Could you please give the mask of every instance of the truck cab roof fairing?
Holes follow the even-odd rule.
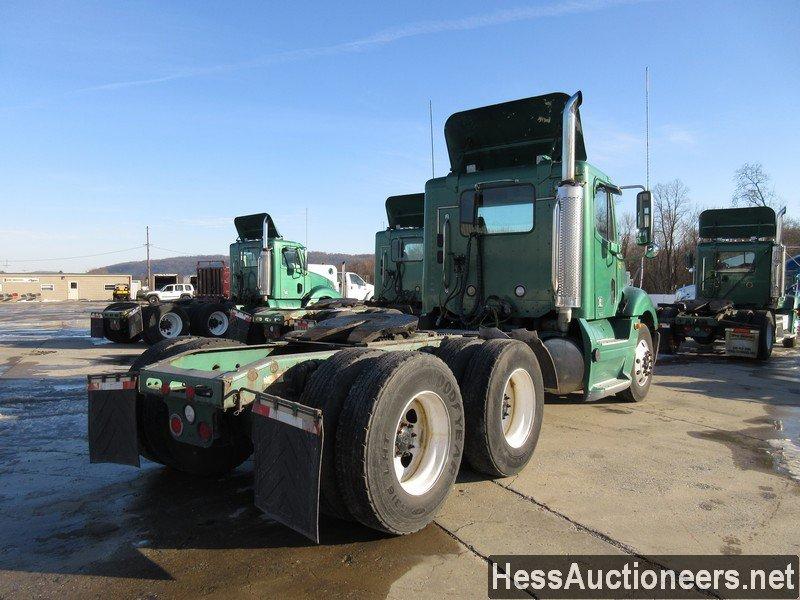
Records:
[[[424,193],[411,194],[392,196],[387,199],[385,204],[389,228],[394,229],[399,227],[404,228],[419,228],[423,227],[424,219]]]
[[[257,214],[239,216],[234,219],[234,223],[239,237],[241,241],[256,240],[260,240],[263,235],[263,229],[265,220],[267,221],[268,231],[268,236],[272,239],[281,237],[271,217],[268,213],[255,213]]]
[[[445,135],[452,173],[465,173],[467,165],[475,165],[477,171],[490,169],[535,164],[537,155],[547,155],[555,160],[561,156],[561,146],[563,109],[570,96],[564,93],[553,93],[545,95],[521,99],[455,113],[449,117],[445,125]],[[576,130],[576,160],[583,161],[587,159],[580,117],[578,112]]]
[[[777,232],[777,219],[775,211],[769,207],[760,206],[731,209],[711,209],[703,211],[699,218],[699,237],[705,239],[726,239],[775,237]]]

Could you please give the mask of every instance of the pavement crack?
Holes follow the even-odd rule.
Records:
[[[657,562],[641,553],[631,546],[614,538],[600,531],[583,524],[563,513],[509,486],[495,480],[490,481],[500,487],[530,502],[555,516],[568,522],[577,529],[586,533],[611,545],[629,555],[661,569],[666,570],[672,570],[668,565]],[[706,590],[696,590],[709,597],[720,598],[722,597],[711,593]],[[458,540],[456,536],[449,534],[454,537]]]
[[[452,531],[449,530],[437,521],[433,523],[445,533],[465,548],[474,555],[483,560],[486,564],[488,569],[492,563],[488,556],[482,553],[473,545],[469,543]],[[519,590],[534,598],[539,598],[532,591],[527,589],[525,590]],[[504,572],[498,564],[498,571]]]

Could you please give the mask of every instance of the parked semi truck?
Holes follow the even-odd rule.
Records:
[[[386,230],[377,232],[375,238],[375,294],[374,303],[381,306],[394,307],[412,314],[419,314],[421,309],[424,248],[423,232],[425,193],[388,197],[385,204],[388,226]]]
[[[239,238],[230,245],[229,264],[219,261],[200,261],[197,267],[197,297],[191,297],[190,284],[167,284],[182,287],[179,293],[187,296],[173,302],[163,301],[159,295],[147,297],[147,304],[128,302],[110,304],[104,311],[92,314],[92,337],[105,337],[115,342],[124,343],[135,341],[142,337],[150,344],[191,334],[217,338],[230,337],[252,343],[278,338],[292,327],[295,320],[307,312],[307,308],[319,300],[342,297],[330,280],[307,269],[306,250],[302,244],[283,239],[268,213],[235,217],[234,222]],[[267,266],[261,264],[263,254],[268,262]]]
[[[126,374],[88,376],[90,460],[138,465],[141,456],[195,475],[217,475],[233,469],[254,452],[255,504],[269,516],[316,540],[319,510],[393,534],[407,534],[428,525],[447,496],[464,458],[475,470],[493,478],[519,473],[533,455],[541,428],[545,390],[592,399],[615,394],[628,401],[643,401],[651,385],[658,333],[656,309],[642,290],[627,285],[616,229],[615,201],[622,189],[587,161],[579,113],[581,93],[572,96],[556,93],[461,112],[449,117],[444,130],[451,162],[450,174],[426,182],[424,204],[422,317],[389,309],[336,316],[287,335],[283,340],[256,346],[231,345],[230,341],[192,338],[165,341],[148,348]],[[268,296],[276,264],[269,247],[252,259],[254,289]],[[650,193],[637,194],[638,241],[652,254]]]
[[[798,329],[798,295],[786,293],[786,249],[780,237],[785,209],[777,213],[770,207],[741,208],[705,210],[699,217],[699,241],[695,255],[687,255],[687,267],[694,271],[695,298],[658,306],[659,318],[662,336],[660,351],[669,354],[676,352],[688,337],[705,346],[724,339],[726,355],[767,360],[770,356],[775,342],[782,342],[785,347],[795,347]]]

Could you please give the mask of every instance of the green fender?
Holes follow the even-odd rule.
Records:
[[[617,314],[618,316],[629,317],[641,317],[647,314],[652,321],[653,332],[658,330],[658,321],[656,308],[653,303],[649,295],[642,289],[632,286],[625,286],[622,291],[622,297]]]
[[[304,295],[302,302],[303,306],[314,302],[323,298],[328,298],[337,299],[342,297],[340,293],[334,289],[325,285],[317,285]]]

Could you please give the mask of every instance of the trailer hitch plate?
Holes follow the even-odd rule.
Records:
[[[136,417],[137,376],[128,374],[112,374],[108,375],[88,375],[88,430],[90,463],[113,463],[140,467]]]
[[[322,411],[266,393],[256,393],[252,409],[252,434],[254,449],[255,483],[255,505],[268,516],[319,544],[319,493],[323,440]]]

